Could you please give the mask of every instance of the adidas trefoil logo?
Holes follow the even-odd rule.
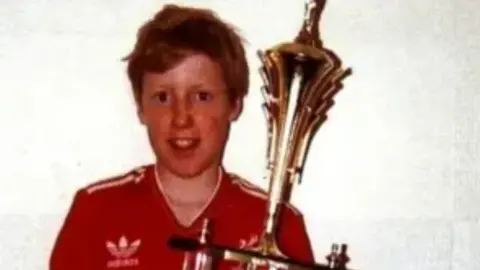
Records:
[[[127,238],[123,235],[119,240],[117,244],[113,242],[109,241],[106,242],[106,247],[111,255],[116,258],[107,262],[107,268],[113,268],[130,267],[139,265],[139,261],[138,258],[131,258],[137,251],[142,241],[139,238],[131,243],[129,243]]]
[[[240,239],[239,248],[242,249],[254,247],[259,241],[259,237],[256,235],[250,235],[250,237],[245,239]]]

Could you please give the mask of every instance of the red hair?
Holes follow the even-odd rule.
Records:
[[[127,71],[136,102],[140,102],[142,94],[142,84],[144,72],[164,72],[171,68],[188,56],[197,53],[204,54],[219,64],[223,72],[224,81],[228,87],[229,95],[231,99],[243,98],[248,92],[249,82],[249,70],[242,38],[231,25],[223,21],[211,10],[173,5],[166,5],[139,29],[135,46],[132,52],[124,59],[128,62]]]

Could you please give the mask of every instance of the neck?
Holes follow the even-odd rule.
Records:
[[[206,170],[199,175],[192,177],[184,178],[173,173],[165,169],[164,167],[157,165],[156,167],[156,171],[159,183],[164,194],[166,196],[172,201],[183,204],[192,204],[201,203],[209,200],[215,191],[216,188],[219,181],[219,175],[220,171],[219,167],[213,167]]]

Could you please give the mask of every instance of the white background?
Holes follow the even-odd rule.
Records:
[[[366,270],[472,270],[480,268],[480,185],[479,181],[480,141],[479,45],[480,39],[479,1],[458,0],[402,1],[369,0],[363,1],[332,0],[328,2],[321,24],[322,34],[326,46],[334,50],[355,73],[345,80],[345,88],[337,97],[335,106],[329,113],[330,119],[318,133],[309,156],[303,183],[295,192],[294,201],[305,214],[318,262],[322,262],[332,242],[347,242],[350,246],[351,268]],[[76,189],[99,179],[117,174],[153,160],[143,129],[136,119],[124,64],[119,60],[132,49],[137,28],[166,2],[158,0],[129,1],[125,0],[1,0],[0,9],[0,160],[0,270],[46,269],[51,247]],[[259,66],[255,51],[293,38],[300,26],[303,13],[303,0],[218,0],[176,1],[211,8],[223,18],[238,26],[247,40],[252,83],[243,118],[234,126],[226,159],[227,167],[264,187],[268,183],[262,182],[265,146],[265,125],[261,105]]]

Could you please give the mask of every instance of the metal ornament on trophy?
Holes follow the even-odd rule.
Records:
[[[289,201],[295,184],[300,184],[308,151],[315,134],[326,120],[328,111],[334,104],[334,97],[343,87],[342,80],[351,73],[351,69],[342,67],[341,60],[331,51],[323,47],[319,31],[320,18],[327,0],[306,0],[303,25],[293,42],[282,43],[264,51],[257,52],[263,65],[260,71],[264,84],[261,89],[265,101],[263,106],[268,126],[267,157],[267,178],[269,182],[268,197],[263,233],[257,246],[247,249],[233,249],[199,241],[178,238],[170,240],[170,245],[185,250],[208,250],[211,255],[224,260],[232,260],[241,263],[245,270],[253,270],[258,268],[298,270],[305,269],[345,269],[350,259],[346,253],[347,246],[343,243],[339,252],[339,245],[333,244],[331,253],[326,257],[328,264],[309,265],[291,259],[283,253],[277,243],[276,234],[281,224],[278,218],[285,203]],[[208,270],[203,268],[198,270]]]

